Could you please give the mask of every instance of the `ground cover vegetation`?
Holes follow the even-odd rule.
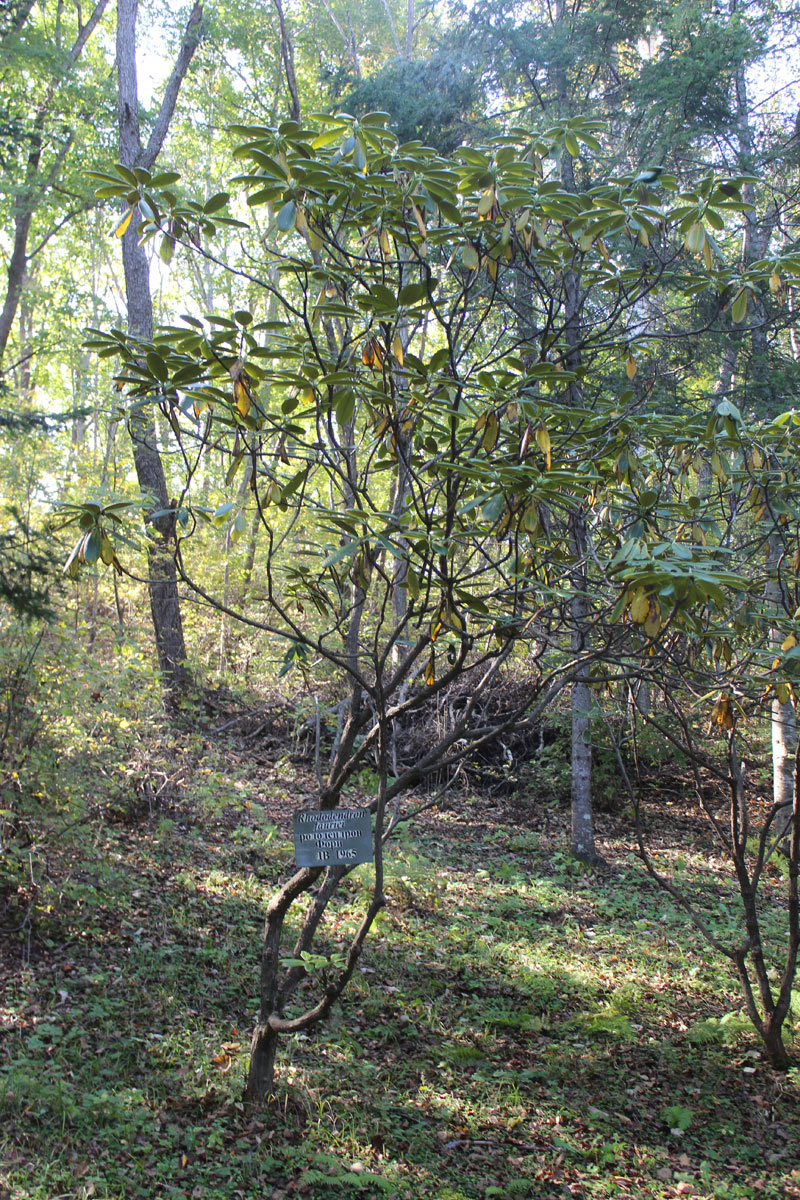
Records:
[[[797,1074],[771,1072],[743,1014],[735,971],[690,928],[680,910],[642,872],[624,805],[598,815],[598,834],[611,871],[598,876],[568,855],[568,781],[492,797],[459,788],[446,807],[407,827],[387,866],[387,896],[370,949],[320,1042],[296,1034],[270,1106],[249,1116],[242,1103],[251,1022],[257,1009],[257,966],[252,946],[276,878],[292,871],[290,819],[298,798],[317,790],[312,751],[287,735],[285,704],[256,716],[250,728],[211,732],[241,712],[241,696],[217,695],[217,706],[149,745],[148,762],[119,709],[145,665],[130,663],[125,680],[89,661],[86,687],[104,691],[102,701],[85,703],[101,719],[109,745],[84,823],[36,848],[27,894],[15,900],[15,913],[30,917],[22,939],[7,946],[3,961],[3,1183],[11,1195],[427,1195],[439,1197],[501,1195],[791,1196],[800,1185],[796,1176]],[[649,760],[645,744],[641,762],[655,853],[693,892],[711,894],[716,932],[735,928],[735,893],[674,763]],[[60,678],[43,676],[51,721],[37,759],[43,786],[56,770],[83,804],[87,755],[72,708],[69,659]],[[321,952],[333,954],[353,932],[371,882],[371,868],[361,868],[340,892]],[[766,891],[765,918],[777,936],[783,924],[777,868]],[[139,719],[159,713],[158,688],[141,693]],[[347,801],[368,803],[371,780],[354,782]],[[567,710],[555,738],[569,745]],[[768,771],[768,749],[752,766]]]
[[[797,103],[788,69],[797,24],[790,6],[499,6],[218,9],[161,14],[157,57],[137,4],[121,0],[115,13],[19,4],[2,21],[1,113],[9,139],[2,166],[8,276],[2,319],[4,546],[2,861],[4,1007],[3,1089],[11,1194],[304,1194],[486,1195],[791,1194],[800,834],[794,713],[800,595],[795,338]],[[373,865],[293,869],[288,820],[292,809],[356,807],[373,812]],[[23,80],[36,85],[36,106],[19,104]]]

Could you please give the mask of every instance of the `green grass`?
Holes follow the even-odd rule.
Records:
[[[405,833],[390,855],[387,909],[381,915],[352,985],[328,1026],[283,1045],[276,1101],[255,1120],[240,1105],[251,1028],[256,1011],[259,935],[266,899],[292,859],[284,832],[276,832],[268,796],[282,796],[292,780],[274,772],[270,782],[208,750],[206,771],[240,782],[222,806],[200,771],[168,813],[142,814],[133,825],[95,823],[61,851],[36,899],[33,938],[4,944],[0,1029],[0,1181],[12,1200],[189,1198],[378,1197],[480,1200],[484,1197],[776,1197],[800,1195],[796,1149],[800,1127],[800,1075],[778,1076],[767,1068],[740,1010],[736,981],[643,871],[609,818],[604,845],[615,869],[599,878],[568,858],[561,816],[528,802],[496,808],[475,797]],[[713,885],[713,917],[721,929],[730,920],[724,884],[703,845],[683,844],[681,870],[692,888]],[[370,867],[351,877],[330,918],[329,945],[355,927],[369,885]],[[777,935],[781,911],[764,912]]]

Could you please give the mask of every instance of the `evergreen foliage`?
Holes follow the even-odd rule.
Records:
[[[385,111],[401,143],[419,141],[446,155],[486,124],[486,118],[477,116],[482,112],[484,97],[477,68],[459,55],[455,49],[440,50],[424,60],[400,58],[391,61],[367,79],[356,84],[338,101],[344,109],[358,116],[375,111]]]

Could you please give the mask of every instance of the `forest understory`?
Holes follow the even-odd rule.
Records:
[[[490,1197],[789,1197],[800,1194],[796,1149],[800,1128],[800,1072],[776,1073],[766,1065],[744,1013],[734,975],[645,874],[635,851],[631,815],[610,768],[597,833],[606,869],[592,872],[570,855],[565,750],[555,735],[542,760],[522,764],[515,788],[454,786],[437,807],[407,826],[387,853],[387,901],[349,990],[327,1026],[287,1042],[274,1099],[255,1117],[242,1104],[249,1036],[256,1013],[258,945],[265,904],[275,884],[291,870],[291,813],[313,799],[317,779],[299,719],[287,725],[288,703],[275,696],[243,709],[241,699],[223,691],[209,696],[200,727],[177,715],[150,733],[115,740],[116,758],[131,770],[125,791],[114,791],[106,762],[60,759],[59,779],[78,765],[98,781],[90,814],[28,846],[28,869],[4,883],[0,1065],[0,1182],[5,1200],[163,1197],[427,1197],[450,1200]],[[730,884],[676,763],[643,764],[642,782],[652,851],[692,895],[710,900],[721,929],[734,911]],[[322,950],[334,951],[357,921],[372,867],[354,871],[327,922]],[[345,796],[345,805],[368,804],[373,781],[366,769]],[[778,929],[782,913],[768,881],[763,901],[766,927]]]

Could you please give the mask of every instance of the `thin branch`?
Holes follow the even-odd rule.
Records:
[[[402,51],[390,9],[387,0],[382,0],[382,4],[387,18],[398,57],[402,56]]]
[[[273,0],[278,16],[280,31],[280,51],[287,83],[291,99],[290,118],[295,122],[300,122],[300,106],[294,60],[294,50],[292,41],[287,28],[283,6],[281,0]]]
[[[203,15],[203,4],[196,0],[188,21],[177,58],[165,90],[161,105],[146,148],[141,155],[140,165],[147,169],[152,167],[161,150],[169,128],[177,101],[180,88],[204,31],[202,23]]]

